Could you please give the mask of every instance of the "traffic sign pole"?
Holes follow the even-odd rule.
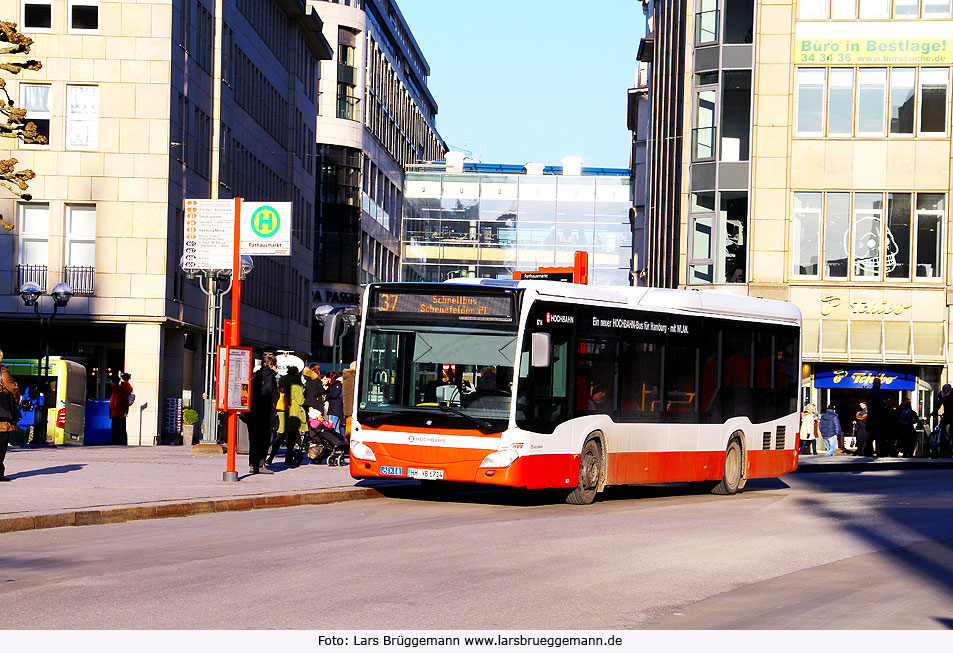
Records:
[[[242,199],[237,196],[234,200],[234,243],[232,267],[232,294],[230,342],[232,346],[239,346],[240,322],[241,284],[241,258],[239,245],[240,237],[240,220],[242,204]],[[227,448],[227,468],[223,475],[223,481],[238,482],[238,475],[236,470],[237,418],[237,412],[229,410],[228,415]]]

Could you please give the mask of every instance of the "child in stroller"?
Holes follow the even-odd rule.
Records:
[[[326,459],[329,466],[344,466],[348,448],[347,443],[333,427],[331,423],[323,415],[319,414],[315,417],[309,417],[309,430],[302,440],[301,445],[301,452],[309,459],[312,464],[318,464]]]

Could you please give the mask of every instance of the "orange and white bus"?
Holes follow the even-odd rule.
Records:
[[[606,486],[646,483],[699,482],[718,494],[735,494],[749,478],[777,477],[797,467],[800,369],[800,313],[793,304],[708,292],[622,287],[600,288],[548,281],[456,280],[440,284],[371,284],[365,293],[351,442],[350,472],[354,478],[413,478],[428,481],[462,481],[532,489],[565,488],[570,503],[591,503]]]

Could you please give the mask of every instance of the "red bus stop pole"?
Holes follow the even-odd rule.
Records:
[[[231,326],[228,343],[232,346],[239,346],[241,289],[241,257],[239,249],[240,243],[240,215],[242,198],[236,197],[234,201],[234,238],[232,280]],[[227,447],[227,468],[223,475],[223,481],[237,482],[239,478],[235,468],[237,437],[237,412],[228,410]]]

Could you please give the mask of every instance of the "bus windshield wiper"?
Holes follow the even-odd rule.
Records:
[[[367,414],[361,415],[359,419],[363,423],[373,427],[379,426],[383,422],[388,419],[402,416],[408,414],[413,414],[413,411],[402,410],[400,411],[391,411]]]
[[[490,434],[496,431],[496,430],[490,422],[473,416],[463,411],[445,404],[440,404],[438,408],[442,411],[451,413],[465,418],[476,424],[481,432],[485,434]]]

